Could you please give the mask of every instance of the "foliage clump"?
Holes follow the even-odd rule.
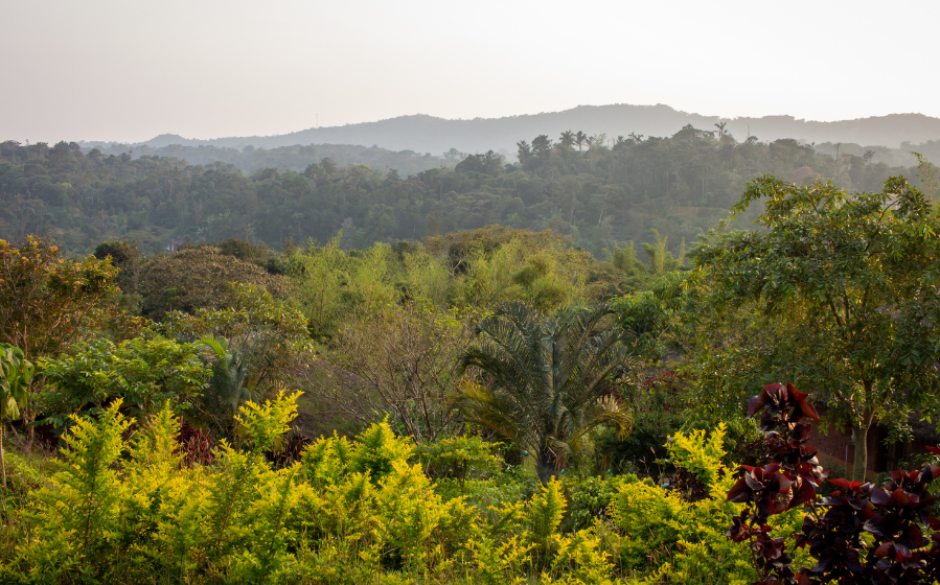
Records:
[[[283,276],[272,275],[253,263],[228,255],[222,254],[219,249],[212,246],[198,246],[159,256],[151,260],[140,270],[139,292],[142,297],[142,315],[159,321],[170,311],[194,312],[198,309],[222,309],[228,305],[230,297],[228,287],[230,282],[246,283],[265,288],[272,295],[282,297],[287,293],[288,283]]]

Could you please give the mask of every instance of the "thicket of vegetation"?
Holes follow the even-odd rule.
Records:
[[[916,172],[845,152],[834,158],[791,140],[737,142],[721,128],[709,132],[687,127],[668,138],[585,136],[580,132],[520,141],[517,163],[509,164],[497,154],[473,155],[409,176],[404,168],[338,163],[327,157],[293,170],[295,151],[280,153],[269,165],[245,174],[229,163],[158,156],[105,155],[96,149],[84,155],[78,143],[20,145],[12,141],[0,144],[0,237],[17,242],[29,234],[50,234],[70,254],[88,254],[101,241],[134,239],[149,256],[185,243],[215,242],[236,237],[277,249],[289,238],[301,245],[311,238],[321,246],[343,229],[342,249],[365,248],[376,242],[392,243],[498,224],[537,231],[550,228],[572,239],[573,244],[601,257],[603,249],[631,241],[654,244],[651,229],[656,229],[676,256],[683,238],[689,243],[727,214],[748,181],[769,173],[800,185],[831,178],[845,190],[876,191],[889,176],[905,174],[919,180]]]
[[[940,474],[932,453],[884,482],[865,483],[866,450],[858,447],[850,477],[839,478],[807,443],[811,419],[855,432],[860,446],[875,424],[889,429],[892,440],[905,440],[918,419],[931,420],[938,407],[936,363],[940,362],[940,218],[931,196],[896,176],[875,192],[849,192],[830,183],[797,184],[762,175],[725,204],[734,213],[757,217],[759,230],[733,231],[724,223],[672,248],[664,231],[635,246],[600,242],[602,259],[576,245],[580,232],[490,227],[349,249],[347,232],[279,250],[238,238],[184,246],[170,254],[147,255],[129,238],[101,241],[90,256],[69,259],[52,240],[32,236],[0,245],[0,450],[3,475],[0,583],[530,583],[553,584],[776,583],[930,583],[940,574],[940,547],[928,540],[937,522],[933,480]],[[539,141],[517,169],[491,156],[469,157],[439,179],[548,185],[617,176],[612,160],[634,165],[651,151],[734,154],[736,165],[782,160],[784,152],[815,156],[794,143],[739,145],[689,129],[669,140],[623,140],[610,151],[573,134],[553,148]],[[36,164],[118,169],[150,164],[192,180],[216,173],[254,185],[259,179],[153,160],[101,159],[56,145]],[[342,188],[342,172],[320,180],[276,172],[268,180],[314,181],[314,191]],[[841,177],[858,185],[887,170],[867,165]],[[12,147],[16,156],[38,157],[39,147]],[[929,186],[934,170],[925,162],[918,171]],[[392,178],[367,178],[363,185],[388,186]],[[819,411],[797,387],[811,391]],[[570,173],[550,178],[565,163]]]

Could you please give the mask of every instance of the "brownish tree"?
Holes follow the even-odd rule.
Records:
[[[159,256],[148,262],[140,274],[139,291],[143,298],[142,313],[149,318],[160,321],[168,311],[176,310],[191,313],[199,309],[223,309],[230,301],[228,284],[234,282],[261,286],[277,299],[283,297],[288,287],[286,278],[269,273],[255,264],[221,253],[219,248],[212,246],[199,246],[185,249],[172,254]]]
[[[89,334],[107,316],[103,310],[103,302],[116,291],[114,280],[119,270],[112,265],[110,259],[99,260],[92,256],[77,260],[61,259],[59,247],[34,236],[28,236],[20,248],[0,239],[0,341],[16,346],[24,352],[26,359],[31,360],[43,355],[54,355],[75,341]]]

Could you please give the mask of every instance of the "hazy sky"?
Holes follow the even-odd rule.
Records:
[[[940,117],[936,38],[940,2],[932,1],[664,1],[552,1],[282,0],[248,1],[239,0],[0,0],[0,81],[0,140],[94,140],[141,141],[166,132],[193,138],[279,134],[315,126],[341,125],[417,113],[453,118],[494,117],[567,109],[582,104],[666,104],[689,112],[725,116],[793,115],[799,118],[833,120],[912,111]]]

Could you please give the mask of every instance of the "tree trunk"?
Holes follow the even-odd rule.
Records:
[[[5,456],[3,442],[3,422],[4,421],[0,420],[0,469],[2,469],[2,486],[5,491],[7,484],[6,474],[5,467]]]
[[[852,481],[865,482],[865,476],[867,468],[868,451],[867,450],[867,436],[870,429],[873,416],[867,412],[861,421],[854,421],[852,429],[855,436],[855,448],[853,464]]]
[[[548,482],[554,476],[556,469],[556,454],[546,445],[542,446],[537,456],[537,473],[540,480],[543,484]]]
[[[508,443],[506,450],[503,456],[506,463],[513,466],[520,466],[524,464],[525,460],[524,453],[524,449],[520,446],[514,443]]]

